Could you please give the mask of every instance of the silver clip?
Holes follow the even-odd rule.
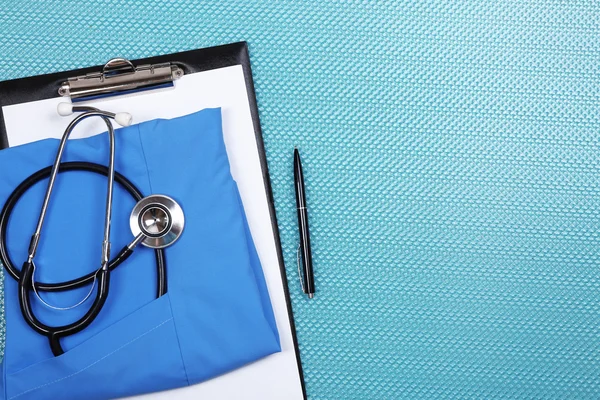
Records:
[[[307,293],[306,292],[303,282],[303,279],[301,274],[300,261],[300,250],[301,246],[299,243],[297,250],[297,260],[298,274],[300,282],[300,283],[303,293]]]
[[[81,101],[129,92],[152,89],[157,86],[172,86],[174,80],[178,79],[184,75],[183,69],[174,64],[168,63],[134,66],[132,62],[123,58],[113,58],[106,63],[100,72],[89,73],[85,75],[73,77],[62,83],[58,90],[60,96],[70,97],[72,101]]]

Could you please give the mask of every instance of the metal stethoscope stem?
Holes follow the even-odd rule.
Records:
[[[66,144],[68,139],[76,125],[85,119],[94,116],[100,116],[105,122],[108,130],[109,144],[109,154],[107,192],[105,212],[104,231],[104,237],[101,262],[101,267],[106,268],[110,255],[110,233],[114,179],[114,168],[115,150],[114,129],[109,118],[115,119],[116,114],[91,107],[76,106],[71,109],[75,112],[84,112],[73,119],[66,129],[61,139],[54,163],[52,169],[35,231],[32,237],[29,248],[28,257],[28,262],[33,262],[38,245],[43,225],[47,211],[50,199]]]
[[[108,264],[110,257],[110,232],[114,177],[114,169],[115,147],[114,130],[109,118],[115,119],[116,114],[89,107],[73,107],[73,111],[84,112],[72,120],[62,136],[52,169],[35,231],[31,239],[27,260],[23,265],[19,279],[19,304],[24,317],[28,324],[38,333],[48,336],[53,354],[58,355],[63,353],[59,339],[62,337],[74,334],[86,328],[97,317],[107,298],[109,289],[110,275]],[[35,268],[34,260],[40,238],[43,225],[51,196],[60,166],[63,153],[68,139],[76,125],[83,120],[93,116],[100,116],[105,122],[108,130],[109,146],[108,178],[104,226],[104,235],[100,265],[95,277],[98,283],[96,296],[92,305],[85,315],[78,320],[70,324],[56,327],[51,327],[41,322],[33,313],[29,296],[30,289],[34,289],[33,275]]]

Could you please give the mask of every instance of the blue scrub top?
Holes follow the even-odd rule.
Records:
[[[168,293],[156,300],[156,267],[153,250],[138,245],[131,258],[112,272],[108,300],[96,320],[84,331],[61,340],[65,354],[53,357],[47,338],[33,331],[24,321],[19,308],[16,281],[5,273],[6,342],[0,397],[7,400],[44,399],[106,399],[168,389],[197,383],[227,372],[280,350],[279,337],[261,266],[250,233],[236,184],[232,177],[223,140],[220,109],[207,109],[181,118],[151,121],[116,130],[116,169],[135,184],[144,195],[163,194],[173,198],[181,205],[185,215],[185,228],[180,239],[165,251],[167,265]],[[98,269],[101,255],[106,187],[106,177],[78,171],[59,174],[51,200],[36,259],[36,281],[52,282],[69,280]],[[48,139],[0,151],[0,205],[4,203],[16,186],[33,173],[52,164],[59,140]],[[34,231],[47,183],[46,179],[29,190],[17,204],[9,222],[7,237],[9,255],[18,267],[26,260],[30,237]],[[111,238],[113,256],[133,239],[129,226],[129,215],[136,201],[124,190],[115,184]],[[87,161],[107,165],[108,137],[104,134],[68,142],[63,161]],[[59,311],[46,308],[32,295],[33,310],[41,321],[53,326],[74,322],[86,312],[92,300],[73,310]],[[78,303],[89,291],[90,286],[67,292],[40,294],[50,304],[63,307]]]

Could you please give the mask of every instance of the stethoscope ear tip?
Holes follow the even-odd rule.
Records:
[[[126,112],[115,113],[115,121],[120,125],[124,127],[130,126],[132,124],[133,120],[133,119],[132,115]]]
[[[73,107],[72,103],[66,102],[62,102],[58,104],[57,109],[57,113],[61,116],[68,116],[73,114]]]

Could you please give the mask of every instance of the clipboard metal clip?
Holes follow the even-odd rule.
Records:
[[[123,58],[113,58],[106,63],[101,71],[69,78],[59,86],[58,92],[59,96],[70,97],[72,101],[76,102],[158,88],[172,86],[174,80],[178,79],[184,75],[184,70],[173,63],[149,64],[135,67],[132,62]]]

